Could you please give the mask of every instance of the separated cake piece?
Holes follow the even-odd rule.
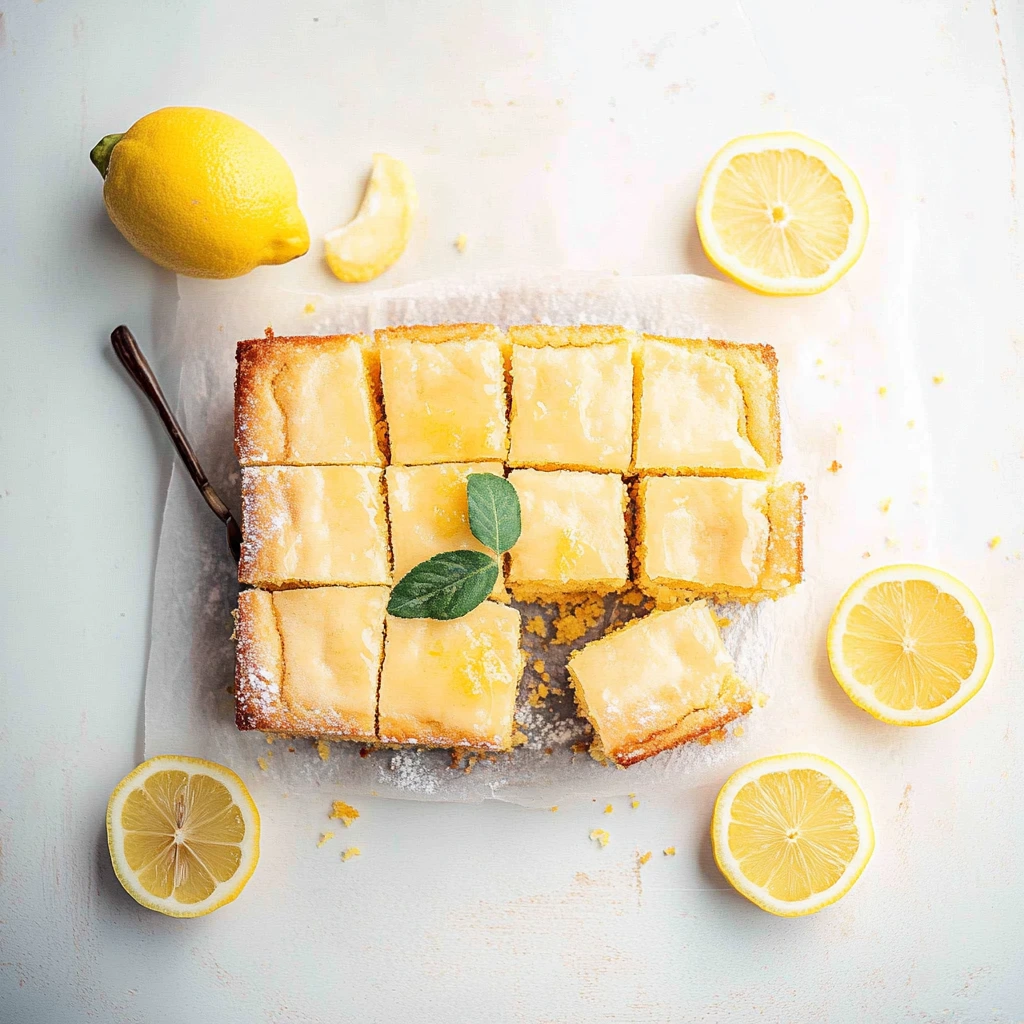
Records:
[[[622,589],[628,581],[628,557],[626,535],[627,492],[622,478],[616,475],[568,471],[545,472],[531,469],[520,469],[510,472],[509,479],[517,491],[522,511],[522,534],[510,554],[509,582],[516,597],[524,601],[544,600],[579,592],[608,593]]]
[[[508,449],[505,372],[507,349],[506,338],[494,325],[460,324],[435,327],[397,327],[378,331],[383,395],[388,425],[392,464],[409,465],[471,461],[504,460]]]
[[[378,733],[381,743],[430,747],[456,747],[477,750],[510,750],[514,731],[513,714],[517,688],[525,664],[520,646],[520,614],[510,607],[486,601],[461,618],[450,620],[387,618],[386,650],[380,688]]]
[[[464,549],[488,551],[473,535],[469,527],[467,481],[471,473],[489,473],[503,477],[505,467],[499,462],[412,466],[390,466],[385,470],[393,561],[393,574],[396,582],[418,564],[442,552]],[[509,600],[500,574],[491,597],[501,600]]]
[[[243,539],[239,569],[240,582],[271,589],[334,584],[355,585],[387,584],[391,583],[381,470],[360,466],[318,466],[314,467],[247,467],[242,473]]]
[[[389,591],[383,587],[328,587],[275,592],[250,590],[240,593],[236,627],[237,649],[235,687],[237,728],[279,731],[293,734],[372,741],[375,737],[376,695],[383,650],[384,620]]]
[[[707,597],[720,601],[753,601],[780,596],[802,579],[802,484],[790,483],[773,487],[761,481],[700,477],[648,477],[640,480],[636,510],[638,579],[642,590],[659,598]]]
[[[661,338],[645,335],[636,347],[637,403],[633,468],[642,472],[763,478],[779,465],[781,458],[775,350],[767,346],[741,345],[724,342]]]
[[[621,328],[552,328],[516,329],[510,332],[513,343],[511,359],[512,394],[509,465],[553,469],[574,469],[624,472],[629,469],[632,446],[633,373],[630,335]]]
[[[235,450],[241,465],[384,464],[379,441],[385,434],[379,403],[378,369],[375,349],[368,337],[343,335],[326,337],[267,337],[238,343],[235,397]]]
[[[713,731],[751,710],[753,695],[735,673],[733,663],[723,645],[716,620],[704,601],[638,619],[572,653],[567,665],[579,708],[595,729],[590,753],[597,759],[625,767]]]

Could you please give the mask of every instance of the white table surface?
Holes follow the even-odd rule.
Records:
[[[1021,11],[1007,0],[912,4],[750,0],[743,4],[519,2],[272,3],[9,0],[0,15],[0,101],[4,178],[0,199],[0,562],[6,581],[0,601],[0,1014],[3,1024],[97,1021],[581,1020],[1024,1021],[1024,635],[1023,337],[1014,114],[1021,125]],[[199,922],[171,921],[137,907],[114,880],[105,846],[104,807],[111,788],[139,759],[154,552],[170,460],[167,442],[107,351],[110,328],[127,321],[161,366],[159,342],[173,322],[176,280],[135,255],[107,221],[88,150],[101,137],[168,103],[199,103],[233,112],[271,136],[296,169],[315,244],[310,257],[271,272],[274,282],[337,290],[317,254],[316,238],[351,214],[374,149],[405,156],[420,183],[423,214],[411,249],[382,285],[468,270],[559,265],[631,273],[710,272],[691,225],[694,188],[710,151],[684,152],[695,109],[720,122],[721,141],[744,131],[793,126],[839,142],[846,119],[874,104],[895,106],[914,163],[918,224],[905,324],[923,354],[919,369],[933,427],[938,561],[970,582],[992,614],[998,662],[983,693],[952,719],[929,730],[898,730],[865,720],[822,671],[815,693],[834,707],[836,729],[860,730],[853,770],[871,797],[880,842],[863,880],[843,903],[804,921],[775,920],[729,890],[714,867],[706,834],[714,788],[671,799],[642,793],[639,808],[576,806],[552,814],[503,805],[449,806],[362,800],[360,822],[322,852],[313,845],[326,820],[321,802],[277,801],[257,875],[238,902]],[[260,900],[289,862],[322,857],[321,909],[298,928],[306,941],[276,942],[297,927],[264,912]],[[748,30],[770,93],[737,97],[728,52],[704,60],[718,32]],[[342,865],[338,844],[361,846],[363,857]],[[595,826],[613,834],[603,851],[586,838]],[[744,124],[723,110],[758,109]],[[460,231],[470,239],[463,256],[451,244]]]

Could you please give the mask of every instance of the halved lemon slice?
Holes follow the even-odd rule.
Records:
[[[131,896],[147,908],[175,917],[199,917],[234,900],[249,880],[258,862],[260,823],[258,811],[242,780],[230,769],[205,760],[178,756],[157,756],[140,765],[117,785],[109,800],[107,814],[108,844],[115,874]]]
[[[716,267],[750,289],[768,295],[797,295],[819,293],[833,284],[854,264],[862,252],[868,232],[868,209],[860,184],[850,168],[827,146],[794,131],[738,137],[727,144],[713,157],[705,172],[697,201],[696,220],[705,253]]]
[[[948,717],[977,693],[986,679],[993,660],[992,628],[980,603],[966,585],[943,571],[923,565],[904,564],[881,567],[859,578],[841,598],[828,628],[827,647],[832,670],[838,682],[857,705],[887,723],[902,725],[927,725]]]
[[[794,753],[756,760],[733,774],[722,788],[715,804],[711,831],[715,860],[728,881],[743,895],[763,909],[779,916],[802,916],[821,910],[846,894],[863,871],[874,849],[874,834],[867,800],[855,780],[836,763],[812,753]]]
[[[325,257],[333,273],[345,282],[364,282],[374,279],[395,263],[404,251],[410,237],[418,203],[416,190],[411,174],[403,162],[385,154],[374,154],[370,180],[356,217],[346,225],[329,233],[324,237]]]

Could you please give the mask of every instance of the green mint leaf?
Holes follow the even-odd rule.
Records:
[[[518,540],[521,532],[521,512],[518,496],[512,484],[505,478],[491,474],[473,473],[468,476],[467,485],[470,529],[477,540],[500,555],[511,549]]]
[[[462,617],[483,602],[490,594],[497,580],[499,568],[493,557],[480,551],[460,550],[438,554],[414,567],[393,588],[387,607],[388,614],[404,618],[429,618],[445,620]]]

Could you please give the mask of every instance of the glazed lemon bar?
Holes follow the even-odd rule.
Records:
[[[517,600],[541,601],[576,592],[609,593],[623,589],[628,581],[628,554],[626,534],[627,491],[622,478],[616,474],[515,469],[508,476],[520,499],[523,532],[510,554],[509,584]]]
[[[398,327],[377,331],[383,396],[389,434],[392,463],[402,465],[480,461],[504,461],[508,448],[506,378],[507,338],[492,325],[460,324],[435,327]]]
[[[380,443],[385,433],[379,399],[379,372],[375,347],[366,336],[270,337],[238,343],[235,394],[235,446],[241,466],[278,464],[295,465],[336,464],[384,465]]]
[[[670,338],[644,335],[635,349],[636,373],[636,398],[633,470],[643,473],[693,474],[714,476],[763,477],[773,472],[781,461],[776,358],[772,347]]]
[[[644,591],[657,597],[672,596],[679,598],[706,597],[719,601],[753,601],[780,596],[802,579],[802,514],[803,486],[797,482],[772,486],[763,481],[712,477],[665,477],[644,477],[639,482],[636,505],[636,558],[638,582]]]
[[[590,752],[597,759],[623,768],[711,732],[751,710],[754,695],[735,673],[733,663],[724,647],[715,617],[703,600],[668,611],[656,611],[590,643],[570,656],[567,668],[580,710],[595,729]]]
[[[542,468],[626,472],[629,468],[632,448],[633,378],[631,334],[620,328],[511,328],[511,409],[509,465]]]
[[[363,466],[245,467],[242,472],[243,537],[238,581],[269,589],[336,584],[353,585],[389,584],[391,580],[381,469]]]
[[[387,618],[385,656],[379,691],[378,732],[382,744],[433,747],[454,747],[485,751],[509,750],[513,744],[515,696],[525,663],[520,644],[520,613],[513,608],[487,600],[461,618],[450,620]]]
[[[418,564],[441,552],[464,549],[483,551],[487,550],[473,535],[469,526],[467,479],[471,473],[489,473],[503,477],[505,467],[499,462],[485,462],[412,466],[388,466],[385,474],[394,576],[397,581]],[[507,602],[508,596],[500,574],[491,597]]]
[[[326,587],[273,592],[250,590],[240,593],[236,625],[237,649],[235,683],[237,728],[279,731],[293,734],[370,741],[374,740],[378,680],[383,653],[384,622],[389,590],[384,587]]]

